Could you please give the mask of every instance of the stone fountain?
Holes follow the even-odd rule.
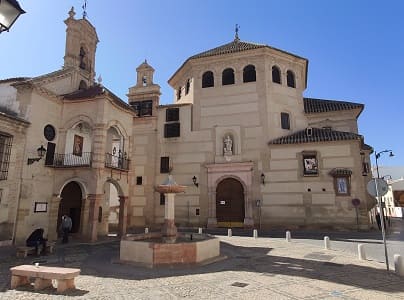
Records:
[[[120,261],[139,264],[152,267],[162,265],[192,264],[213,262],[220,257],[220,243],[219,239],[209,235],[199,234],[183,234],[179,233],[175,224],[175,194],[184,192],[186,187],[177,184],[171,174],[170,174],[164,183],[155,187],[156,191],[165,195],[165,217],[161,232],[155,232],[140,234],[128,235],[121,240],[120,249]]]

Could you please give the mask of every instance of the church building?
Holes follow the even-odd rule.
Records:
[[[73,8],[66,19],[66,45],[63,68],[34,78],[21,77],[0,80],[0,200],[0,238],[22,243],[35,228],[43,227],[50,239],[56,239],[61,217],[66,214],[73,218],[73,235],[94,242],[99,236],[115,233],[121,236],[137,227],[158,228],[163,223],[165,196],[156,192],[155,187],[163,182],[170,172],[179,185],[186,186],[185,193],[177,195],[175,201],[175,217],[177,225],[192,227],[297,228],[369,229],[368,211],[375,205],[366,191],[366,183],[371,179],[369,154],[373,151],[358,132],[358,118],[365,107],[362,103],[308,98],[302,96],[307,86],[308,59],[267,45],[242,41],[237,33],[231,42],[189,57],[168,80],[174,94],[172,104],[160,105],[160,86],[153,81],[154,69],[146,60],[138,66],[135,85],[129,88],[128,99],[121,99],[95,78],[95,56],[98,40],[96,29],[86,18],[76,19]]]

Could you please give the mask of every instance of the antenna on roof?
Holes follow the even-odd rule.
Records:
[[[85,19],[87,15],[86,9],[87,5],[87,0],[84,0],[84,3],[82,7],[83,11],[83,19]]]
[[[240,27],[237,23],[235,26],[235,41],[239,41],[240,40],[238,34]]]

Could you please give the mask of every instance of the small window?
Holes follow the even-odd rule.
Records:
[[[8,175],[8,171],[10,159],[12,143],[12,136],[0,133],[0,180],[6,180]]]
[[[179,108],[169,108],[167,109],[166,110],[166,122],[179,121]]]
[[[349,196],[350,194],[350,177],[348,176],[335,176],[334,178],[334,182],[336,194],[338,196]]]
[[[177,100],[181,99],[181,95],[182,89],[180,86],[177,91]]]
[[[80,58],[80,62],[79,67],[84,70],[85,68],[86,70],[86,65],[85,61],[86,53],[83,47],[80,47],[80,52],[79,54]]]
[[[200,209],[198,208],[196,208],[195,213],[196,216],[199,216],[200,214]]]
[[[214,87],[214,77],[213,72],[209,71],[208,71],[204,73],[202,77],[202,88]]]
[[[0,189],[0,205],[2,203],[3,189]]]
[[[281,84],[281,81],[280,70],[277,66],[273,66],[272,69],[272,82],[276,83]]]
[[[318,175],[318,166],[317,155],[313,153],[314,154],[303,154],[303,174],[306,175]]]
[[[169,173],[170,169],[169,165],[170,161],[169,162],[169,157],[161,157],[160,164],[160,173]]]
[[[180,135],[180,123],[168,123],[164,125],[164,137],[166,138],[179,137]]]
[[[165,205],[165,195],[162,193],[160,193],[160,205]]]
[[[190,79],[188,79],[185,86],[185,95],[187,95],[189,93],[190,89]]]
[[[296,87],[295,84],[295,76],[293,72],[289,70],[287,72],[287,86],[290,87],[294,88]]]
[[[255,82],[256,80],[256,73],[255,66],[251,65],[247,65],[243,70],[243,81],[244,83],[249,82]]]
[[[287,113],[282,112],[281,115],[281,128],[284,129],[288,129],[289,131],[290,127],[290,123],[289,114]]]
[[[137,176],[136,179],[136,185],[142,185],[142,176]]]
[[[222,85],[230,85],[235,83],[234,74],[234,70],[230,68],[228,68],[224,70],[222,74]]]

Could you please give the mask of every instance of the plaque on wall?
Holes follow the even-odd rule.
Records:
[[[49,124],[44,127],[44,136],[47,140],[48,141],[53,141],[56,135],[56,131],[54,127],[51,125]]]
[[[49,203],[45,202],[35,202],[34,209],[34,211],[35,213],[40,212],[47,212],[47,204]]]

